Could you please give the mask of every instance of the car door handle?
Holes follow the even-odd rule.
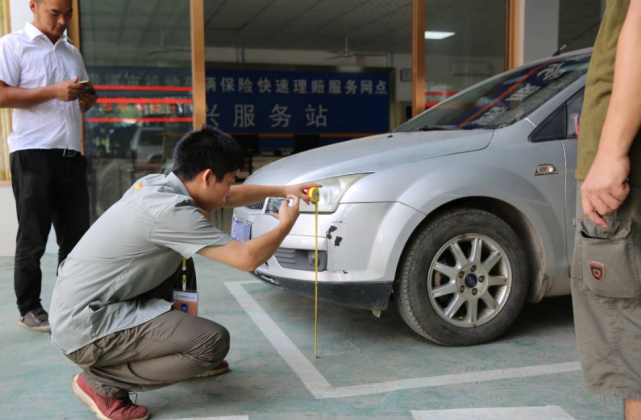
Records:
[[[537,166],[534,176],[550,175],[554,174],[558,174],[558,172],[554,166],[555,165],[549,164],[542,164]]]

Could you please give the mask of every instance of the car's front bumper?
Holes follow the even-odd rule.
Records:
[[[381,309],[385,309],[388,305],[392,290],[393,282],[321,282],[318,287],[318,298],[319,300],[357,308],[372,310]],[[311,299],[315,299],[315,283],[293,279],[271,277],[265,274],[261,274],[257,271],[253,273],[257,278],[270,285],[296,294]]]
[[[335,213],[319,215],[319,228],[318,249],[326,255],[324,263],[326,269],[318,273],[319,297],[323,300],[365,309],[382,309],[387,308],[399,260],[410,235],[423,219],[424,215],[401,203],[360,203],[356,204],[341,204]],[[272,257],[254,273],[265,282],[313,299],[315,275],[313,269],[292,269],[279,262],[277,257]],[[281,245],[281,249],[313,252],[315,245],[314,214],[301,214],[293,229]],[[264,215],[258,210],[242,208],[234,210],[235,217],[252,224],[251,237],[255,238],[273,229],[279,223],[276,219]]]

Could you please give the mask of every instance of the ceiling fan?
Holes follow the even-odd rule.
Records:
[[[348,37],[345,37],[345,49],[342,51],[336,53],[338,55],[327,58],[327,60],[331,60],[343,58],[361,57],[368,56],[383,56],[388,55],[383,53],[360,53],[353,51],[349,49],[349,44]]]

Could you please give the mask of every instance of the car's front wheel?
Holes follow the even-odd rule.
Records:
[[[501,219],[490,213],[475,209],[458,209],[442,215],[424,226],[415,236],[401,264],[395,290],[399,312],[407,324],[420,335],[439,344],[454,346],[474,345],[490,341],[502,334],[516,319],[524,304],[528,287],[528,266],[523,246],[513,229]]]

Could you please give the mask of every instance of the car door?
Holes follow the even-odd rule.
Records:
[[[577,183],[575,179],[577,156],[577,148],[580,117],[583,103],[584,89],[581,89],[547,117],[531,135],[531,142],[557,141],[562,145],[564,156],[564,175],[563,179],[565,190],[564,198],[565,226],[566,252],[568,276],[570,272],[574,246],[576,191]]]
[[[575,240],[576,204],[577,182],[575,178],[577,163],[577,151],[579,132],[579,123],[583,105],[584,93],[584,89],[582,89],[566,102],[566,137],[562,142],[564,149],[566,164],[566,224],[567,252],[569,264],[568,271],[570,273]]]

